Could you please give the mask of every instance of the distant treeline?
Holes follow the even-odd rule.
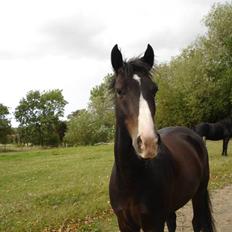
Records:
[[[231,115],[232,110],[232,4],[231,3],[218,4],[214,5],[203,21],[208,30],[206,34],[198,38],[190,45],[182,51],[180,55],[174,58],[168,63],[157,65],[153,71],[153,79],[157,82],[159,89],[156,98],[157,105],[156,122],[159,128],[175,125],[183,125],[191,127],[198,123],[203,121],[214,122]],[[94,87],[91,92],[90,100],[87,109],[78,110],[70,115],[66,121],[61,121],[64,111],[64,107],[67,103],[64,99],[61,90],[53,90],[45,92],[33,91],[27,93],[26,97],[21,100],[19,105],[15,111],[15,117],[19,124],[19,128],[12,131],[10,126],[10,122],[7,116],[9,114],[7,106],[0,104],[0,143],[5,143],[9,142],[9,138],[17,143],[47,146],[56,146],[61,144],[74,145],[80,145],[93,144],[112,141],[114,134],[114,110],[113,103],[114,93],[110,92],[109,87],[112,79],[112,75],[107,75],[99,86]]]

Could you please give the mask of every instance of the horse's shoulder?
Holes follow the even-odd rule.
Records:
[[[175,127],[166,127],[158,130],[158,132],[159,134],[164,136],[171,133],[177,129],[178,128],[180,127],[177,126]]]
[[[163,137],[168,136],[177,136],[182,134],[183,135],[189,135],[196,136],[196,133],[191,129],[186,127],[180,126],[177,126],[173,127],[169,127],[163,128],[158,131],[162,138],[163,135]]]

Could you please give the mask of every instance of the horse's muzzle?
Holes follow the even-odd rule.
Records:
[[[138,151],[137,152],[140,157],[144,159],[151,159],[155,158],[158,152],[159,136],[160,135],[156,135],[153,137],[148,137],[138,136],[137,139],[137,147]]]

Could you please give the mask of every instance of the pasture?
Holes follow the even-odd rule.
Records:
[[[113,162],[113,145],[101,145],[97,146],[91,146],[72,148],[49,149],[45,150],[41,149],[29,151],[0,153],[0,231],[10,232],[25,231],[65,231],[86,231],[91,232],[106,231],[118,231],[115,218],[110,209],[108,194],[108,184]],[[211,172],[210,187],[211,191],[232,183],[232,143],[229,143],[228,150],[228,157],[221,157],[222,141],[216,142],[211,142],[207,141],[207,146],[209,151]]]

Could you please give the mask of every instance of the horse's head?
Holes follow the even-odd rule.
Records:
[[[155,128],[154,118],[155,112],[155,95],[158,89],[156,84],[152,81],[150,72],[153,66],[154,60],[154,53],[152,48],[149,44],[143,57],[130,60],[127,62],[123,61],[122,55],[116,44],[111,51],[111,60],[115,75],[114,83],[113,87],[116,95],[116,106],[117,122],[125,124],[131,138],[133,146],[138,156],[144,159],[150,159],[156,156],[158,148],[158,135]]]

